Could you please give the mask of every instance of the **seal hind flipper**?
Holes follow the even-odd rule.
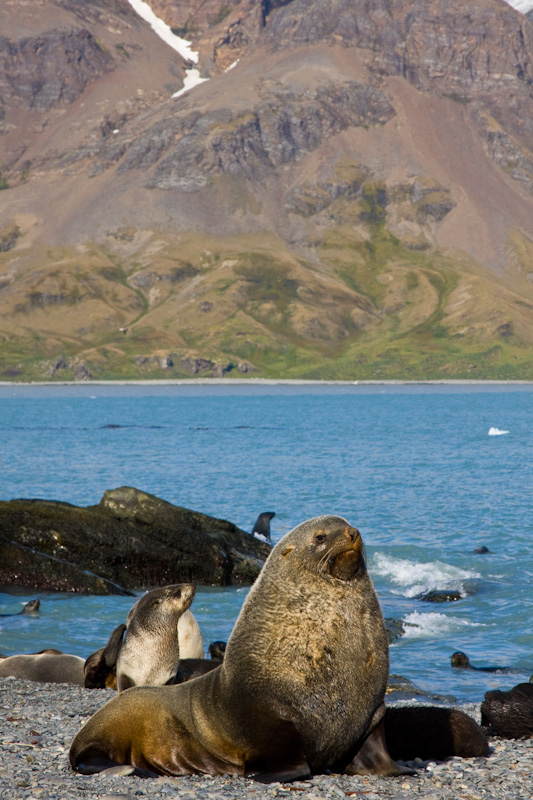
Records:
[[[367,737],[350,763],[341,771],[349,775],[379,775],[389,777],[404,775],[417,775],[416,771],[400,765],[393,761],[388,751],[385,738],[385,727],[382,720]]]

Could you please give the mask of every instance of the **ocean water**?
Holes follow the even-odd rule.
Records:
[[[326,513],[340,514],[361,530],[372,576],[385,616],[403,621],[407,633],[390,647],[391,673],[404,676],[425,691],[467,702],[479,702],[487,689],[511,687],[533,675],[532,592],[533,385],[237,385],[239,384],[0,386],[1,499],[40,497],[85,505],[97,503],[105,490],[129,484],[168,501],[231,521],[249,531],[261,510],[276,511],[271,527],[274,542],[304,519]],[[5,590],[0,593],[0,614],[16,613],[29,599],[41,598],[40,617],[0,617],[0,654],[33,652],[50,646],[85,657],[105,643],[111,630],[126,617],[132,598]],[[227,639],[248,589],[199,587],[191,609],[200,623],[206,648],[210,640]],[[466,652],[475,666],[510,666],[518,671],[511,674],[452,669],[449,658],[456,649]],[[460,591],[461,600],[437,604],[420,601],[418,594],[437,589]],[[472,552],[481,544],[490,549],[484,556]]]

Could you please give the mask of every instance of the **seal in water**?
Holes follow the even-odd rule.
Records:
[[[510,667],[491,666],[487,667],[477,667],[472,665],[467,655],[460,651],[455,651],[450,658],[452,667],[456,668],[487,672],[496,673],[508,673],[513,674],[521,671]]]
[[[269,542],[271,538],[270,523],[271,519],[275,516],[275,512],[262,512],[258,517],[252,529],[252,535],[258,538],[261,538],[268,542]]]
[[[533,683],[520,683],[508,691],[494,690],[487,692],[481,705],[481,724],[487,728],[490,734],[495,734],[504,738],[533,738]]]
[[[34,654],[20,654],[7,657],[0,660],[0,677],[15,677],[38,682],[69,683],[84,686],[84,659],[75,655],[67,654],[55,649],[47,649]]]
[[[116,662],[117,691],[121,692],[129,687],[143,685],[161,686],[173,680],[177,671],[179,659],[178,621],[180,617],[189,607],[194,597],[196,587],[192,584],[175,584],[156,589],[147,593],[131,609],[128,616],[126,634]]]
[[[6,617],[24,615],[34,616],[38,615],[40,606],[40,599],[35,599],[30,601],[25,604],[21,611],[9,614],[0,614],[0,617]]]
[[[222,664],[203,676],[175,686],[133,688],[118,695],[93,715],[80,730],[70,747],[70,764],[84,775],[126,763],[136,775],[185,775],[198,773],[244,775],[266,782],[301,779],[328,769],[354,774],[413,774],[392,761],[386,749],[383,726],[385,692],[389,670],[387,636],[377,597],[366,569],[361,535],[344,518],[324,515],[297,526],[274,547],[244,603],[229,640]]]

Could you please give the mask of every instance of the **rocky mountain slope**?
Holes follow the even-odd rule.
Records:
[[[207,81],[176,98],[190,64],[160,39],[125,0],[36,0],[29,5],[7,1],[0,10],[0,379],[69,379],[238,375],[328,378],[533,378],[530,354],[533,341],[533,22],[500,0],[383,0],[151,0],[152,10],[198,51],[198,69]]]

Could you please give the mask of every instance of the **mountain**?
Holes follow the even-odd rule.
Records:
[[[532,379],[533,305],[533,22],[501,0],[381,0],[151,0],[152,11],[198,54],[196,64],[167,45],[126,0],[39,0],[30,4],[4,3],[0,13],[0,379],[23,380],[215,376],[225,375],[305,378],[467,378]],[[181,93],[193,67],[205,82]]]

